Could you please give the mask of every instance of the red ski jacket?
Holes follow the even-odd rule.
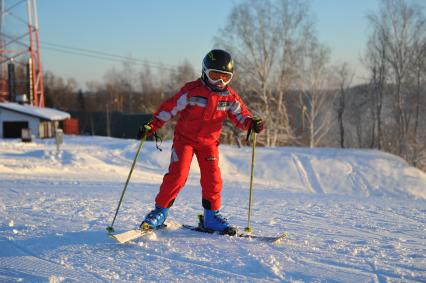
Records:
[[[245,130],[249,128],[252,116],[235,90],[229,86],[222,92],[215,92],[208,88],[202,80],[200,79],[188,83],[175,95],[161,104],[159,108],[154,114],[154,119],[152,125],[154,131],[160,128],[173,117],[179,114],[178,121],[175,130],[175,137],[180,137],[188,141],[198,144],[210,144],[217,143],[221,132],[224,120],[229,118],[236,127]]]

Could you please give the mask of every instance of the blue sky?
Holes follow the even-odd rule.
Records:
[[[219,35],[219,30],[223,27],[234,4],[243,0],[160,0],[156,1],[140,0],[124,0],[120,1],[104,0],[38,0],[38,9],[40,28],[40,40],[43,42],[99,51],[124,56],[130,56],[155,63],[177,65],[188,59],[197,69],[206,52],[213,47],[213,37]],[[332,50],[332,58],[334,62],[349,61],[359,73],[358,77],[362,78],[362,68],[359,59],[365,47],[367,35],[367,13],[378,10],[377,0],[311,0],[311,11],[316,21],[316,29],[319,39]],[[74,77],[84,89],[85,81],[102,81],[104,74],[114,66],[121,68],[120,63],[62,53],[46,48],[42,48],[42,58],[44,69],[49,70],[65,78]]]

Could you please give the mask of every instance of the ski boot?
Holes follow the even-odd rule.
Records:
[[[142,230],[157,229],[164,225],[164,223],[168,215],[169,208],[162,208],[156,205],[154,210],[147,214],[143,222],[141,223],[140,228]]]
[[[204,217],[200,217],[200,223],[205,230],[213,232],[219,232],[222,234],[226,234],[232,236],[236,235],[237,229],[229,224],[227,221],[227,219],[222,216],[219,212],[219,210],[212,210],[204,209]]]

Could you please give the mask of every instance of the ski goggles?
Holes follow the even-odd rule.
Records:
[[[229,72],[221,71],[214,69],[205,69],[204,72],[208,78],[212,83],[216,83],[220,82],[221,79],[224,84],[228,84],[232,79],[233,75],[233,73]]]

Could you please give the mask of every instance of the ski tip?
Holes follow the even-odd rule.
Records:
[[[274,244],[279,245],[283,239],[284,239],[288,238],[288,234],[289,233],[285,232],[274,240],[271,242]]]

